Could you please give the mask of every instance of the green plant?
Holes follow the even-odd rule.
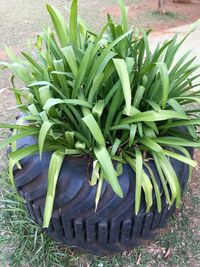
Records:
[[[14,185],[13,168],[16,164],[20,169],[20,160],[26,156],[39,152],[40,158],[45,150],[53,152],[49,167],[48,188],[47,192],[43,226],[48,227],[51,217],[57,180],[65,155],[80,156],[87,155],[93,159],[93,171],[91,179],[91,186],[97,184],[96,208],[100,198],[103,181],[110,183],[117,196],[124,197],[117,178],[122,171],[122,164],[128,163],[136,173],[135,204],[135,214],[139,212],[142,192],[144,192],[147,213],[152,205],[152,191],[155,190],[158,211],[161,212],[161,195],[165,194],[167,203],[171,206],[175,202],[178,207],[181,200],[181,191],[177,176],[170,162],[170,156],[194,167],[197,163],[191,159],[184,146],[200,147],[199,137],[195,130],[200,121],[194,114],[200,110],[186,109],[188,103],[200,103],[200,96],[199,91],[190,91],[199,85],[194,82],[199,75],[191,76],[200,66],[193,65],[194,58],[187,60],[188,52],[175,63],[174,58],[179,48],[188,35],[182,40],[177,43],[177,36],[161,45],[158,45],[152,54],[149,46],[148,33],[142,29],[136,30],[128,30],[127,10],[122,0],[118,0],[121,10],[121,23],[116,25],[112,22],[112,18],[108,15],[106,24],[99,34],[91,33],[77,16],[77,0],[73,0],[71,8],[69,26],[65,25],[65,20],[58,10],[51,6],[47,5],[55,30],[56,34],[48,28],[37,37],[35,56],[22,52],[23,58],[18,58],[7,48],[11,63],[1,62],[2,68],[9,68],[25,85],[20,89],[15,86],[14,79],[12,79],[12,91],[16,98],[17,106],[24,115],[16,124],[1,123],[0,128],[14,128],[13,135],[0,144],[0,148],[12,143],[12,151],[9,156],[9,168],[11,180]],[[16,141],[26,136],[35,136],[37,143],[17,151],[16,147]],[[152,156],[154,160],[163,186],[163,193],[159,188],[152,172],[146,163]],[[188,130],[180,133],[178,126],[185,126]],[[182,156],[168,147],[181,151]],[[148,178],[145,168],[149,171],[151,179]],[[197,26],[195,24],[191,31]]]

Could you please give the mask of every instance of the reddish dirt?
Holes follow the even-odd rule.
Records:
[[[0,60],[5,60],[5,54],[3,51],[3,44],[5,44],[17,51],[27,46],[27,40],[30,39],[35,38],[36,34],[40,32],[42,27],[49,24],[49,18],[44,7],[46,0],[24,1],[23,0],[13,1],[1,0],[0,17]],[[200,0],[193,0],[195,3],[187,4],[173,3],[173,0],[167,0],[166,9],[167,14],[163,15],[156,13],[158,5],[158,0],[125,0],[126,5],[129,7],[129,15],[130,25],[133,25],[153,29],[154,33],[159,34],[165,30],[178,26],[194,22],[200,17]],[[80,15],[92,29],[99,30],[100,26],[104,24],[106,18],[105,14],[110,13],[115,20],[119,20],[120,13],[117,1],[111,0],[95,0],[91,1],[79,0],[79,7]],[[71,1],[61,0],[48,0],[61,10],[64,15],[66,12],[66,8],[69,8]],[[95,14],[95,18],[91,14]],[[1,22],[1,17],[3,18]]]
[[[200,0],[193,1],[192,3],[174,3],[173,0],[168,0],[166,4],[165,11],[166,9],[166,14],[156,14],[152,15],[152,12],[157,12],[158,0],[142,0],[135,3],[131,3],[131,1],[128,1],[129,11],[129,17],[131,22],[135,23],[139,22],[140,26],[144,26],[148,28],[152,28],[155,31],[160,32],[166,30],[170,28],[187,24],[194,22],[200,18]],[[104,12],[112,15],[113,17],[118,18],[120,17],[120,12],[119,8],[116,3],[115,5],[111,5],[105,8]]]
[[[5,50],[0,50],[0,60],[5,60],[7,57],[5,52],[3,51]]]

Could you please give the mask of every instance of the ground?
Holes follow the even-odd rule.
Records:
[[[48,22],[48,15],[45,9],[45,3],[47,2],[58,7],[67,15],[71,0],[38,0],[30,1],[18,0],[17,2],[13,0],[8,1],[6,0],[1,0],[0,3],[1,6],[0,11],[0,47],[4,44],[10,46],[15,50],[20,50],[27,46],[27,40],[34,37],[40,31],[42,27],[46,26]],[[166,29],[193,22],[200,17],[200,4],[199,0],[196,0],[196,3],[188,4],[181,4],[175,3],[171,0],[168,0],[166,6],[166,15],[161,15],[157,13],[157,0],[127,0],[125,1],[129,8],[129,18],[131,26],[140,26],[148,28],[153,28],[155,31],[160,32]],[[102,26],[105,20],[107,13],[110,13],[115,19],[119,19],[119,9],[117,4],[117,0],[93,0],[91,1],[79,0],[79,12],[81,16],[86,22],[90,26],[96,31]],[[0,58],[3,58],[3,53],[0,49]]]
[[[15,198],[8,188],[7,181],[7,161],[5,155],[1,153],[0,157],[1,179],[0,189],[1,194],[0,207],[1,211],[0,220],[0,266],[33,267],[43,266],[48,267],[60,266],[69,267],[115,267],[152,266],[190,266],[195,267],[200,266],[200,231],[199,227],[200,217],[200,201],[199,196],[200,184],[199,180],[200,170],[198,166],[193,173],[193,178],[186,191],[181,209],[177,211],[176,217],[171,220],[170,225],[159,233],[155,240],[148,242],[143,246],[130,252],[124,252],[123,254],[106,257],[97,257],[61,247],[44,236],[40,229],[31,222],[27,217],[21,205],[16,202]],[[25,1],[23,0],[14,1],[0,0],[0,60],[6,60],[6,56],[2,46],[6,44],[18,53],[29,45],[28,38],[32,44],[34,38],[49,21],[47,13],[44,8],[46,0]],[[157,0],[129,0],[125,1],[129,7],[130,21],[131,26],[141,26],[147,28],[153,28],[153,33],[151,38],[153,47],[157,41],[162,41],[176,33],[183,35],[188,31],[188,23],[192,23],[200,17],[200,5],[198,0],[192,4],[182,4],[172,3],[172,0],[167,1],[166,9],[168,13],[162,16],[157,13]],[[115,0],[97,0],[93,1],[79,0],[79,9],[81,16],[94,30],[98,30],[105,20],[106,13],[111,13],[116,21],[119,17],[119,10]],[[1,121],[12,121],[17,113],[15,109],[6,109],[15,105],[14,100],[8,91],[0,94],[0,107]],[[197,55],[197,63],[200,63],[200,31],[196,31],[188,40],[183,49],[184,51],[193,48],[193,55]],[[60,8],[67,15],[71,0],[49,0],[48,2]],[[0,89],[8,87],[10,83],[8,78],[10,73],[0,73]],[[2,139],[8,134],[0,129],[0,139]],[[200,153],[196,151],[195,156],[200,163]],[[4,207],[7,206],[6,213]]]

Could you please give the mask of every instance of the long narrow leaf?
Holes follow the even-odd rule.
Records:
[[[12,136],[0,142],[0,149],[1,149],[6,146],[10,144],[11,144],[11,143],[23,138],[24,137],[29,136],[33,136],[38,134],[39,132],[39,128],[32,128],[34,129],[29,128],[27,129],[22,131],[22,132]]]
[[[155,193],[157,205],[158,212],[160,213],[162,209],[161,193],[158,185],[153,172],[147,163],[144,163],[144,165],[147,169],[150,175],[153,185]]]
[[[141,198],[141,191],[142,177],[143,161],[142,155],[140,150],[137,148],[135,149],[136,161],[136,177],[135,194],[135,210],[136,216],[138,213],[140,208]]]
[[[139,113],[132,117],[126,118],[121,120],[120,123],[121,124],[129,124],[137,122],[148,122],[161,121],[175,118],[178,119],[187,119],[189,118],[185,115],[179,112],[167,110],[161,110],[160,112],[152,111],[148,111]]]
[[[101,131],[97,123],[92,114],[90,114],[86,116],[82,119],[85,123],[89,129],[93,136],[97,142],[99,144],[103,146],[105,146],[105,140]]]
[[[65,21],[62,15],[59,10],[58,10],[54,7],[48,4],[46,6],[49,13],[51,17],[55,29],[62,47],[65,47],[67,44],[69,39],[67,29],[67,25],[66,27]]]
[[[159,70],[161,76],[163,87],[162,103],[162,107],[165,108],[167,101],[169,93],[169,76],[167,67],[165,63],[164,62],[160,62],[156,64]]]
[[[184,162],[184,163],[189,165],[193,167],[196,167],[198,163],[196,161],[192,160],[191,159],[176,153],[168,150],[164,150],[163,152],[168,156],[176,159],[179,161]]]
[[[117,71],[122,84],[123,91],[126,104],[126,109],[127,115],[130,115],[131,103],[131,92],[129,76],[126,64],[124,60],[122,59],[113,59],[113,61]]]
[[[101,165],[102,170],[103,169],[106,176],[106,177],[110,183],[114,192],[120,197],[122,198],[123,197],[123,193],[120,185],[117,178],[117,174],[112,163],[110,156],[106,148],[102,146],[98,147],[95,147],[94,149],[94,153],[96,157]]]
[[[52,98],[50,99],[48,99],[44,107],[44,111],[45,110],[49,111],[52,107],[58,105],[58,104],[75,105],[75,106],[78,105],[83,106],[88,108],[92,108],[92,105],[85,101],[76,99],[68,99],[64,100],[60,99]]]
[[[62,165],[64,159],[64,155],[63,151],[60,151],[58,150],[54,152],[51,158],[48,175],[48,182],[47,193],[46,198],[44,211],[43,228],[48,228],[51,218],[53,210],[53,207],[55,196],[56,187],[59,175]]]
[[[42,125],[40,130],[38,139],[39,147],[39,153],[40,159],[42,158],[42,154],[45,140],[48,133],[50,129],[53,125],[55,123],[53,123],[49,121],[45,121]]]
[[[118,1],[120,8],[121,12],[121,16],[123,31],[126,32],[128,31],[128,19],[127,12],[128,14],[128,9],[129,8],[125,7],[124,2],[123,0],[118,0]]]
[[[78,39],[77,32],[78,34],[78,29],[77,12],[77,0],[73,0],[71,5],[70,16],[69,31],[71,44],[72,42],[75,45],[77,45]]]

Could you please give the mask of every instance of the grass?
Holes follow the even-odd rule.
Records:
[[[138,4],[143,2],[145,0],[126,0],[125,2],[127,6],[134,4]],[[105,5],[109,5],[114,4],[116,5],[117,1],[115,0],[102,0],[98,1]]]
[[[29,218],[23,206],[23,202],[20,201],[14,191],[10,190],[10,186],[6,180],[7,175],[8,174],[4,173],[1,182],[1,199],[0,203],[1,207],[0,226],[0,252],[1,250],[0,261],[3,266],[17,266],[63,266],[61,259],[64,259],[67,254],[63,254],[58,245],[52,241],[43,234],[41,229],[31,220]]]
[[[160,28],[171,25],[171,27],[172,27],[176,26],[174,24],[178,22],[185,21],[187,18],[187,16],[183,14],[181,14],[174,12],[169,11],[164,14],[162,14],[156,10],[147,10],[149,11],[143,10],[137,16],[131,17],[131,21],[130,26],[133,25],[137,26],[138,27],[143,27],[149,29],[149,28],[155,30],[155,29],[159,24]]]
[[[144,246],[140,247],[129,252],[105,257],[99,257],[84,253],[61,246],[57,243],[49,239],[35,223],[29,219],[23,206],[23,202],[19,201],[19,197],[11,189],[7,179],[8,176],[6,171],[1,171],[0,184],[1,191],[0,196],[0,257],[1,267],[57,267],[127,267],[140,266],[144,267],[159,266],[197,266],[200,261],[200,244],[199,240],[200,228],[198,228],[200,203],[200,199],[198,194],[199,186],[197,182],[198,170],[195,170],[193,183],[188,189],[185,195],[184,202],[181,209],[178,211],[177,216],[172,218],[169,226],[165,229],[152,241],[147,242]]]
[[[188,18],[183,14],[181,14],[174,12],[167,12],[164,14],[162,14],[156,10],[151,10],[149,11],[144,11],[139,14],[132,22],[135,25],[139,25],[137,26],[143,25],[143,27],[150,27],[150,28],[158,24],[159,22],[163,27],[163,25],[172,24],[175,22],[179,21],[183,21]]]
[[[185,15],[174,12],[167,12],[164,14],[162,14],[158,11],[150,11],[149,13],[153,20],[158,21],[172,20],[174,21],[178,20],[182,20],[186,19],[186,16]]]

